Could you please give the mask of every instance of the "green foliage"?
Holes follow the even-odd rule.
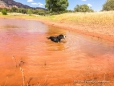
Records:
[[[107,11],[114,10],[114,0],[107,0],[105,4],[103,5],[103,9],[101,9]]]
[[[10,12],[13,12],[26,14],[28,11],[28,9],[23,8],[19,8],[13,7],[10,9]]]
[[[14,7],[12,7],[11,10],[11,12],[18,12],[18,8]]]
[[[35,9],[37,10],[32,10],[33,15],[34,14],[41,15],[45,16],[43,15],[48,15],[50,13],[48,11],[40,9]]]
[[[88,5],[84,4],[82,5],[77,5],[74,9],[75,12],[94,12]]]
[[[32,13],[32,9],[28,9],[27,12],[27,14],[31,15]]]
[[[2,10],[2,8],[0,8],[0,13]]]
[[[3,15],[7,15],[7,9],[3,8],[5,9],[2,9],[2,13]]]
[[[75,11],[71,10],[67,10],[67,12],[70,12],[71,13]]]
[[[41,15],[45,15],[45,11],[43,10],[38,10],[38,14]]]
[[[0,8],[0,12],[2,12],[2,14],[7,15],[7,12],[13,13],[11,12],[20,13],[32,15],[31,14],[41,15],[45,16],[43,15],[49,15],[51,13],[49,11],[41,9],[31,9],[19,8],[13,7],[10,9],[4,8]]]
[[[46,4],[45,7],[51,12],[55,12],[60,13],[58,12],[65,11],[67,9],[68,5],[69,5],[68,0],[46,0]]]
[[[27,14],[27,9],[23,8],[20,8],[21,13],[26,14]]]

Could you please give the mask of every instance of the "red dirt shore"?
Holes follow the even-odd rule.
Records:
[[[106,40],[112,42],[114,42],[114,35],[113,30],[114,32],[113,27],[113,25],[103,25],[89,24],[75,24],[77,23],[73,24],[72,22],[55,22],[47,20],[38,20],[47,25],[56,27],[69,30],[69,31],[73,31],[77,33],[79,33],[85,35],[91,36]]]

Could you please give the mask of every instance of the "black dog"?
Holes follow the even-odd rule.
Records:
[[[52,41],[57,43],[61,41],[61,39],[63,39],[67,36],[65,36],[61,34],[57,36],[54,36],[46,37]]]

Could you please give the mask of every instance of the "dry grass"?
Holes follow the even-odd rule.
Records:
[[[42,19],[54,21],[61,22],[59,21],[66,22],[81,23],[87,23],[91,24],[89,23],[94,24],[114,24],[113,20],[114,22],[114,11],[109,11],[107,12],[101,12],[87,13],[66,13],[58,15],[44,16],[36,15],[32,14],[31,16],[26,14],[16,13],[8,13],[8,15],[2,15],[0,12],[0,17],[3,18],[3,17],[6,18],[20,18],[24,19],[22,18],[27,19]]]
[[[48,19],[55,21],[61,21],[68,22],[68,21],[76,23],[84,23],[99,24],[114,24],[113,20],[114,22],[114,12],[112,11],[109,12],[102,12],[88,13],[67,13],[59,15],[57,15],[49,16]]]
[[[40,19],[44,19],[45,17],[44,16],[36,15],[32,14],[31,16],[27,14],[15,13],[8,13],[8,15],[2,15],[1,11],[0,14],[0,18],[6,18],[19,19],[34,19],[32,20]]]
[[[114,27],[113,29],[114,23],[114,11],[110,11],[108,12],[102,12],[86,13],[67,13],[58,15],[48,16],[45,18],[47,19],[54,22],[59,22],[61,24],[65,24],[65,27],[67,24],[67,27],[77,29],[84,31],[96,33],[103,34],[111,36],[114,36]]]

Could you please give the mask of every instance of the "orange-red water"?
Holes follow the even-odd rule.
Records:
[[[104,84],[107,86],[114,80],[114,45],[113,43],[109,43],[102,40],[96,38],[88,37],[65,30],[57,28],[52,27],[48,27],[41,23],[37,21],[24,20],[2,19],[0,19],[0,85],[5,86],[20,86],[24,84],[26,85],[27,84],[39,86],[39,84],[42,86],[49,86],[53,85],[54,86],[56,85],[61,86],[66,85],[64,86],[76,85],[81,86],[82,83],[85,86],[92,84],[88,82],[84,83],[85,80],[93,81],[92,80],[96,81],[96,82],[105,80],[105,81],[109,82]],[[47,39],[48,36],[53,35],[59,35],[57,34],[62,34],[66,35],[66,38],[60,43],[54,43]],[[19,69],[22,68],[23,72]],[[25,77],[25,79],[22,78]],[[95,85],[98,86],[100,85]]]

